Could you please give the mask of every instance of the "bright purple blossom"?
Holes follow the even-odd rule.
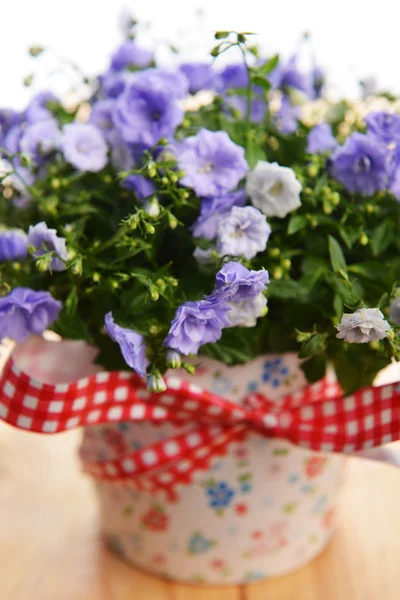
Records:
[[[108,149],[104,137],[99,129],[93,125],[88,123],[72,123],[64,126],[61,145],[65,160],[70,163],[77,169],[84,172],[97,172],[103,169],[107,163],[107,155]]]
[[[242,96],[236,95],[226,95],[228,94],[222,96],[226,105],[231,109],[234,109],[239,115],[243,120],[246,116],[247,112],[247,98]],[[255,123],[260,123],[264,120],[266,112],[267,104],[265,100],[256,96],[252,96],[251,105],[250,119]]]
[[[23,128],[19,125],[15,125],[8,130],[3,141],[3,145],[7,151],[11,154],[15,154],[20,151],[20,142],[24,132]]]
[[[275,120],[278,131],[284,134],[289,134],[293,133],[297,130],[298,126],[299,108],[291,103],[289,97],[283,94],[281,101],[281,105],[279,110],[275,116]]]
[[[0,298],[0,341],[5,338],[10,338],[18,342],[23,342],[30,334],[40,335],[57,319],[62,306],[61,303],[53,298],[50,293],[42,291],[35,291],[28,288],[14,288],[8,295]]]
[[[21,119],[20,113],[12,109],[0,109],[0,145],[4,145],[4,140],[6,135],[11,128],[19,123]]]
[[[34,96],[31,100],[24,114],[26,121],[30,123],[36,123],[37,121],[46,120],[53,117],[53,115],[48,107],[49,103],[53,102],[57,102],[57,98],[52,92],[48,91],[43,91]]]
[[[52,257],[50,267],[53,271],[62,271],[66,269],[66,267],[63,261],[68,260],[68,252],[66,246],[66,240],[57,236],[57,233],[55,229],[49,229],[45,222],[41,222],[33,226],[30,226],[28,232],[28,246],[33,246],[35,250],[32,255],[37,258],[49,252],[53,252],[57,255]]]
[[[146,377],[146,371],[149,364],[149,361],[146,356],[146,347],[143,336],[133,330],[126,328],[120,326],[114,322],[111,311],[105,315],[105,329],[110,338],[119,345],[123,357],[127,365],[130,367],[142,377]]]
[[[228,65],[219,73],[219,82],[218,91],[222,92],[226,92],[228,90],[242,88],[246,88],[248,83],[248,72],[246,66],[242,63],[237,63]]]
[[[269,74],[268,78],[274,89],[280,89],[284,91],[291,89],[296,89],[301,91],[311,98],[312,95],[311,78],[300,71],[297,65],[297,56],[293,56],[286,62],[280,61],[275,69]]]
[[[223,328],[229,326],[229,321],[227,315],[229,308],[224,301],[216,297],[193,302],[186,302],[177,309],[167,337],[162,344],[167,347],[175,350],[184,355],[193,354],[197,354],[201,345],[218,341],[221,337]]]
[[[228,215],[221,219],[218,226],[217,239],[217,251],[220,256],[228,255],[233,256],[242,256],[248,259],[253,258],[257,253],[265,250],[271,230],[265,216],[257,209],[253,207],[247,206],[245,207],[233,207]]]
[[[227,65],[220,73],[216,86],[222,97],[227,107],[236,110],[242,118],[245,118],[247,111],[247,97],[232,94],[232,90],[246,88],[248,84],[248,74],[246,66],[242,63]],[[261,123],[265,116],[267,105],[262,95],[262,89],[257,86],[253,86],[253,93],[251,105],[251,120],[256,123]]]
[[[142,144],[148,147],[154,146],[162,138],[169,138],[174,134],[176,127],[183,121],[183,112],[176,100],[160,80],[146,81],[139,76],[133,80],[116,102],[113,118],[119,133],[126,142],[136,144]]]
[[[338,146],[338,142],[333,135],[331,126],[325,122],[320,124],[316,125],[312,128],[307,137],[307,152],[312,154],[333,152]]]
[[[239,302],[257,296],[265,290],[269,280],[269,276],[267,271],[263,269],[256,271],[248,269],[239,262],[232,261],[225,264],[218,273],[216,277],[216,288],[212,294],[219,295],[232,302]]]
[[[20,147],[21,151],[28,155],[37,165],[41,165],[52,151],[58,148],[61,139],[61,135],[57,123],[55,119],[44,120],[38,121],[29,126],[25,129],[20,141]]]
[[[166,94],[177,99],[182,99],[188,96],[189,90],[189,82],[183,73],[179,71],[174,71],[163,68],[149,68],[136,75],[137,80],[149,88],[162,88]]]
[[[139,200],[143,200],[154,194],[156,190],[156,186],[154,184],[151,180],[146,178],[141,175],[133,174],[125,178],[122,184],[124,188],[134,191],[136,195]]]
[[[0,229],[0,261],[9,261],[23,259],[27,256],[27,236],[25,232],[19,229],[12,229],[4,230]]]
[[[196,135],[185,139],[182,143],[176,145],[176,152],[179,168],[186,172],[181,181],[182,185],[192,188],[198,196],[221,196],[234,189],[247,172],[248,168],[243,148],[232,141],[226,132],[221,131],[213,132],[202,128]]]
[[[312,94],[313,99],[317,99],[321,97],[322,93],[325,83],[325,73],[323,69],[319,66],[315,65],[311,71],[311,80],[312,84],[313,96]]]
[[[400,142],[400,114],[393,114],[382,111],[383,112],[372,112],[365,117],[365,121],[367,125],[368,133],[372,134],[385,144],[389,144],[393,142]]]
[[[113,117],[112,117],[115,104],[114,100],[108,99],[104,100],[101,100],[94,104],[91,111],[89,122],[91,124],[101,131],[105,139],[111,144],[113,144],[118,136],[114,126]]]
[[[215,239],[217,232],[219,222],[222,216],[226,216],[230,211],[233,206],[244,206],[247,200],[245,190],[238,190],[225,195],[212,198],[203,198],[201,201],[201,210],[200,215],[193,225],[192,230],[194,237],[202,237],[209,240]]]
[[[194,94],[201,90],[213,90],[216,82],[216,74],[212,66],[208,63],[195,62],[191,63],[185,63],[180,65],[179,68],[188,81],[189,87],[189,93]]]
[[[387,186],[390,170],[390,154],[386,146],[373,136],[359,133],[352,133],[341,148],[337,150],[332,157],[332,174],[339,181],[351,192],[357,192],[364,196],[370,196],[380,190],[384,190]]]
[[[142,69],[147,67],[152,63],[154,58],[152,51],[145,49],[132,40],[125,40],[112,56],[110,69],[115,72],[130,68],[130,67]]]
[[[115,73],[110,71],[99,77],[99,81],[101,85],[102,94],[106,98],[115,99],[121,96],[125,90],[127,86],[128,82],[132,77],[128,75],[123,73]]]

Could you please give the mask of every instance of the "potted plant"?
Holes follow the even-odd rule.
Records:
[[[0,131],[3,161],[0,244],[0,337],[19,341],[15,361],[6,366],[1,385],[0,417],[18,427],[49,433],[87,424],[81,454],[85,469],[97,479],[103,532],[110,545],[133,563],[167,577],[200,582],[233,583],[283,573],[307,561],[324,547],[333,530],[336,492],[342,471],[342,457],[318,451],[352,452],[392,440],[398,435],[390,409],[398,397],[392,387],[373,393],[374,376],[400,354],[396,324],[400,319],[397,283],[400,277],[400,214],[398,177],[400,120],[389,100],[387,110],[359,116],[367,105],[333,104],[320,99],[324,76],[317,67],[303,73],[295,59],[261,59],[249,33],[217,32],[214,59],[236,47],[243,59],[236,63],[184,63],[174,70],[156,66],[153,53],[136,43],[136,24],[112,57],[108,70],[90,84],[90,97],[71,108],[48,92],[35,95],[25,111],[1,110]],[[49,329],[74,342],[44,342],[39,336]]]

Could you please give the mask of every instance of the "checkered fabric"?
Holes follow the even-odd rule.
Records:
[[[382,445],[400,439],[400,392],[398,384],[367,388],[345,397],[337,383],[324,379],[295,394],[287,396],[278,404],[258,394],[252,394],[245,398],[243,405],[238,405],[186,381],[173,377],[167,378],[167,392],[151,394],[137,375],[125,372],[101,372],[69,384],[50,385],[35,380],[22,372],[11,357],[3,371],[0,381],[0,418],[11,425],[28,431],[51,434],[82,426],[127,421],[160,423],[165,422],[188,426],[185,432],[113,460],[84,465],[84,470],[100,480],[131,482],[140,489],[150,492],[164,490],[171,499],[175,499],[177,485],[191,483],[193,474],[208,467],[212,458],[226,453],[231,442],[243,439],[251,432],[268,437],[280,437],[304,448],[317,451],[351,453]]]

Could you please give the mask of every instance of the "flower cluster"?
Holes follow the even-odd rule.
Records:
[[[306,376],[312,382],[322,377],[331,362],[346,392],[370,383],[377,371],[400,353],[396,328],[400,321],[400,116],[389,102],[388,111],[362,110],[362,120],[349,102],[333,106],[310,125],[305,116],[320,108],[325,76],[317,65],[308,72],[301,69],[299,53],[289,58],[262,58],[246,33],[218,32],[211,59],[195,63],[184,60],[174,68],[158,67],[154,52],[138,43],[138,24],[132,19],[124,20],[125,40],[112,55],[106,71],[90,82],[91,97],[71,108],[48,90],[35,95],[25,110],[0,109],[0,339],[8,337],[22,342],[29,334],[41,335],[49,326],[62,336],[86,340],[99,348],[99,361],[108,369],[130,367],[156,391],[164,389],[163,373],[169,368],[195,369],[185,357],[202,353],[229,364],[242,363],[267,352],[300,351]],[[235,47],[244,60],[219,67],[218,56]]]

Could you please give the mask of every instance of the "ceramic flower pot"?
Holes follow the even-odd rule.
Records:
[[[237,584],[287,573],[309,562],[325,548],[335,528],[335,506],[343,471],[343,457],[336,455],[325,455],[300,449],[283,440],[266,438],[256,433],[250,433],[244,441],[231,443],[225,456],[216,457],[208,469],[196,473],[191,484],[180,487],[178,500],[173,502],[160,495],[137,490],[128,484],[101,482],[96,483],[100,509],[101,530],[109,546],[133,565],[160,576],[184,582],[214,584]],[[208,359],[202,360],[194,378],[182,372],[180,376],[239,404],[249,392],[257,391],[277,402],[287,394],[295,392],[306,384],[297,356],[286,354],[260,357],[244,366],[230,367]],[[175,434],[176,426],[122,422],[115,424],[86,428],[80,455],[84,461],[112,459]]]

